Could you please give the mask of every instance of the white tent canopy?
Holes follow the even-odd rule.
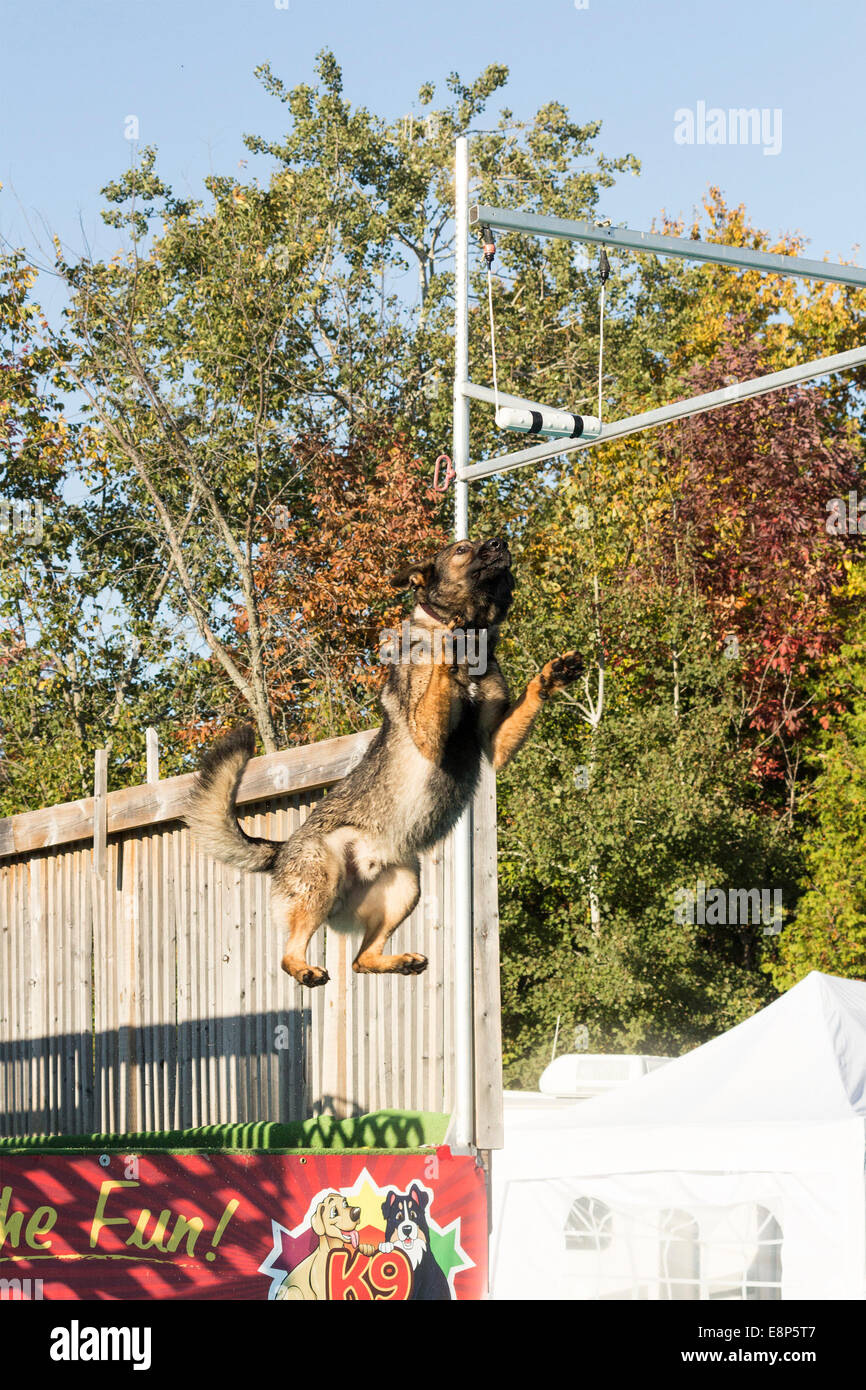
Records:
[[[520,1110],[507,1120],[505,1146],[495,1163],[492,1286],[494,1298],[862,1298],[866,1292],[866,1205],[864,1201],[864,1118],[866,1114],[866,984],[814,973],[764,1010],[713,1041],[612,1093],[545,1114]]]

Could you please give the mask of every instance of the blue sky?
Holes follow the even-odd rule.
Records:
[[[858,0],[817,4],[796,0],[731,0],[724,5],[644,0],[545,0],[468,3],[464,0],[402,0],[288,0],[196,0],[7,0],[3,16],[3,80],[0,95],[0,235],[14,244],[29,244],[45,225],[79,250],[86,235],[96,251],[112,251],[117,237],[99,222],[100,188],[130,161],[123,120],[132,113],[139,118],[141,142],[159,146],[159,168],[177,190],[199,194],[206,173],[236,169],[244,131],[278,135],[284,127],[283,108],[253,78],[254,65],[266,59],[288,85],[310,78],[316,51],[331,46],[344,68],[346,95],[388,116],[410,110],[422,80],[442,82],[451,69],[470,79],[491,60],[510,65],[507,103],[522,117],[553,97],[566,103],[576,118],[602,120],[601,147],[609,154],[634,152],[643,164],[641,178],[626,177],[605,198],[601,213],[642,228],[661,210],[689,214],[710,182],[720,183],[731,201],[744,201],[757,223],[774,231],[803,231],[815,256],[850,254],[866,226],[862,94],[866,7]],[[724,111],[744,106],[781,114],[781,149],[768,156],[760,144],[679,144],[675,139],[675,112],[699,105]]]

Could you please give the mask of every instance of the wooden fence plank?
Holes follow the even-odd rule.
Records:
[[[108,753],[106,749],[97,749],[95,755],[92,839],[93,843],[93,871],[101,880],[105,875],[107,832],[107,765]]]

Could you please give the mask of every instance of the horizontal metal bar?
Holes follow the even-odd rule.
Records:
[[[817,261],[775,253],[615,227],[599,227],[587,221],[574,221],[518,211],[500,209],[476,204],[469,211],[470,223],[489,226],[493,229],[587,242],[735,267],[828,281],[866,288],[866,269],[856,266],[844,266],[827,261]]]
[[[594,439],[557,440],[469,465],[460,475],[467,480],[479,479],[616,439],[650,428],[695,415],[829,374],[866,364],[866,346],[724,387],[718,390],[653,409],[603,426],[600,436]]]
[[[469,382],[465,382],[459,389],[464,397],[494,405],[499,404],[520,409],[526,409],[542,411],[553,408],[540,403],[523,398],[501,391],[497,393],[492,389]]]

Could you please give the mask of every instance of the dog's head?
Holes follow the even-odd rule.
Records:
[[[408,564],[391,577],[394,588],[414,588],[417,601],[445,624],[453,623],[463,627],[496,627],[503,621],[511,605],[515,583],[511,570],[511,555],[507,544],[502,537],[477,541],[463,540],[454,542],[429,561]]]
[[[429,1199],[427,1194],[414,1185],[406,1194],[391,1191],[381,1206],[386,1225],[385,1240],[401,1249],[411,1258],[413,1251],[420,1246],[427,1247],[429,1243],[429,1230],[425,1213]]]
[[[326,1241],[329,1247],[335,1249],[346,1245],[354,1250],[360,1242],[357,1229],[361,1213],[359,1207],[350,1207],[345,1197],[338,1193],[332,1191],[317,1205],[312,1218],[312,1229],[319,1238]]]

